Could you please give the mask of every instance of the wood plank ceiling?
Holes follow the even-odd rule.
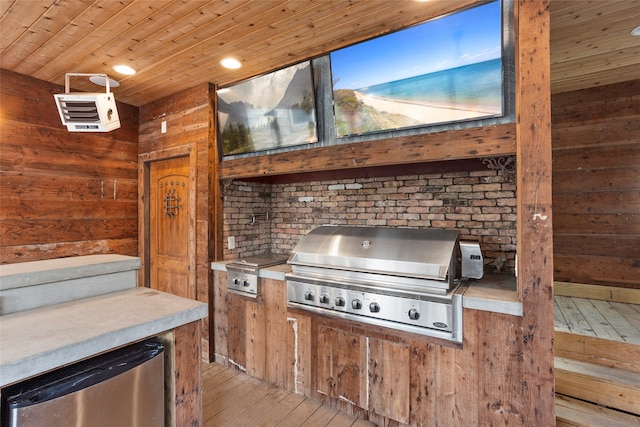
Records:
[[[139,106],[205,82],[212,82],[222,86],[426,20],[483,1],[473,0],[435,0],[427,1],[389,0],[109,0],[1,0],[0,5],[0,67],[43,80],[64,85],[64,73],[105,73],[118,80],[122,85],[114,90],[119,101]],[[640,0],[551,0],[552,93],[640,78],[640,37],[630,37],[630,30],[640,24]],[[244,66],[239,70],[231,71],[219,66],[219,60],[227,56],[237,57]],[[120,63],[128,64],[139,72],[133,76],[118,76],[111,67]],[[96,86],[75,82],[75,89],[96,91]]]

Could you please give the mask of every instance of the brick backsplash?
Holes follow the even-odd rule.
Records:
[[[368,178],[269,185],[260,183],[233,182],[226,186],[224,197],[224,215],[225,259],[231,259],[259,254],[269,250],[278,253],[291,253],[301,236],[323,224],[342,225],[459,229],[463,239],[479,241],[487,265],[503,254],[507,258],[502,272],[513,272],[516,247],[516,193],[515,184],[508,183],[499,171],[483,171],[457,172],[377,178]],[[228,236],[235,236],[236,248],[231,250],[226,247]],[[269,216],[268,220],[262,215],[252,224],[252,214],[267,212]],[[491,266],[486,271],[494,271]]]

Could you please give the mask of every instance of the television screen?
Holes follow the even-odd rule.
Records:
[[[273,149],[289,146],[317,142],[316,109],[311,63],[307,61],[225,88],[217,90],[218,104],[218,118],[219,140],[223,150],[223,155],[231,155]]]
[[[491,3],[463,11],[335,51],[330,54],[336,131],[338,137],[374,132],[499,116],[503,115],[502,30],[501,3],[496,1]]]

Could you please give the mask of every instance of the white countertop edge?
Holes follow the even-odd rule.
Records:
[[[132,270],[139,270],[141,263],[141,258],[114,254],[104,254],[102,255],[92,255],[10,264],[0,265],[0,290],[4,290],[74,279],[101,275]]]
[[[274,280],[285,281],[285,274],[291,272],[291,266],[287,264],[282,264],[264,268],[259,270],[259,277],[261,277]]]
[[[517,302],[484,298],[464,295],[462,299],[463,301],[463,308],[476,310],[493,312],[510,315],[519,316],[519,317],[523,316],[523,307],[521,302]]]
[[[219,271],[226,272],[226,264],[227,264],[233,261],[214,261],[216,262],[211,262],[211,270],[215,271]]]
[[[0,365],[0,387],[4,387],[96,355],[136,342],[159,335],[183,325],[205,318],[208,314],[208,305],[194,300],[193,306],[174,313],[155,318],[145,322],[118,329],[71,344],[67,344],[61,347],[53,348],[41,353],[29,355],[14,361],[4,362]],[[11,345],[3,341],[2,345]]]
[[[291,270],[290,266],[286,264],[280,264],[268,267],[260,268],[258,272],[258,277],[276,280],[285,281],[285,274]],[[228,261],[221,261],[211,262],[211,270],[216,271],[227,272],[226,265],[234,261],[230,260]]]

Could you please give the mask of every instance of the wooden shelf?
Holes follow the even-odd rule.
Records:
[[[516,138],[515,123],[504,124],[459,130],[365,141],[242,158],[226,160],[220,162],[219,179],[240,179],[328,171],[348,170],[410,164],[514,155],[516,151]]]

